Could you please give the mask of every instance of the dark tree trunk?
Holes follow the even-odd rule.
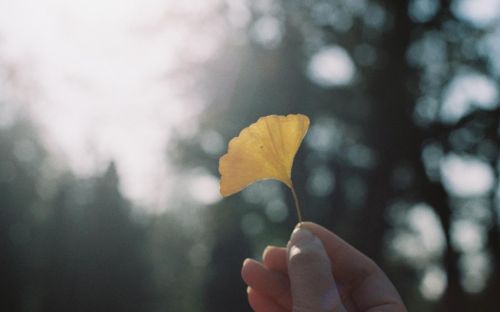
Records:
[[[408,84],[414,82],[416,75],[408,68],[406,60],[406,52],[411,40],[412,26],[407,15],[407,4],[402,1],[383,1],[389,15],[394,17],[391,28],[383,34],[380,45],[384,49],[378,51],[379,63],[372,71],[367,73],[367,90],[372,104],[368,138],[368,142],[377,152],[377,167],[368,175],[368,193],[366,199],[366,212],[363,216],[365,233],[363,237],[371,237],[369,241],[361,242],[360,248],[375,260],[381,260],[384,243],[384,234],[387,228],[385,217],[385,211],[394,193],[391,183],[394,168],[409,149],[413,150],[416,143],[415,129],[412,125],[411,116],[411,110],[414,100],[411,92],[408,92]]]

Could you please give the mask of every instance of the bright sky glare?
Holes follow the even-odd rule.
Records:
[[[78,174],[86,176],[101,172],[110,160],[114,160],[120,173],[123,192],[137,203],[144,206],[162,207],[172,186],[173,167],[165,161],[168,140],[173,128],[180,132],[189,131],[204,102],[194,89],[186,92],[186,88],[194,85],[199,67],[193,65],[202,64],[213,56],[221,46],[225,35],[225,25],[218,19],[207,19],[216,12],[218,0],[191,1],[187,2],[155,0],[142,1],[126,0],[87,1],[41,0],[0,1],[0,65],[10,64],[16,72],[17,81],[11,83],[12,96],[25,103],[29,114],[39,127],[41,138],[53,153]],[[206,177],[197,182],[213,185],[213,180]],[[200,199],[213,201],[214,195],[206,194]]]
[[[455,15],[459,18],[466,21],[471,23],[479,27],[485,27],[489,25],[498,19],[500,15],[500,0],[458,0],[452,2],[452,10]]]
[[[425,271],[421,281],[420,288],[421,293],[426,299],[431,300],[435,300],[439,299],[442,295],[446,287],[447,282],[447,278],[445,272],[441,267],[437,266],[429,266]]]
[[[497,107],[498,103],[498,90],[494,81],[481,74],[475,73],[464,73],[454,77],[444,92],[444,101],[441,108],[440,115],[441,120],[447,123],[452,123],[456,122],[461,118],[477,108],[486,109],[493,109]]]
[[[323,48],[315,54],[312,57],[308,66],[308,70],[307,72],[310,79],[321,86],[325,87],[344,86],[350,84],[355,76],[356,68],[349,54],[340,46],[333,45],[331,46],[327,46]]]
[[[421,268],[423,264],[432,263],[440,258],[445,247],[445,236],[440,226],[438,217],[432,208],[422,203],[418,203],[409,208],[402,207],[404,213],[403,218],[398,221],[403,230],[393,237],[390,243],[390,248],[397,252],[404,259],[416,267]]]
[[[465,157],[454,154],[450,154],[443,159],[441,165],[441,173],[444,185],[447,191],[452,195],[460,197],[477,196],[485,195],[487,192],[491,191],[494,186],[494,171],[487,163],[479,159],[470,157]]]

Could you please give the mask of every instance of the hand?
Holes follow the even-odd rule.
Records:
[[[242,276],[247,285],[248,299],[251,306],[256,312],[335,312],[339,311],[402,312],[407,311],[396,289],[382,270],[370,259],[328,230],[314,223],[305,222],[295,229],[286,248],[269,246],[264,250],[262,263],[251,259],[246,259],[243,264]]]

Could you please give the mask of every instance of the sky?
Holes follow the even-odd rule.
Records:
[[[199,19],[213,14],[218,1],[194,1],[184,2],[151,0],[147,1],[120,0],[92,1],[32,0],[0,1],[0,62],[9,65],[15,73],[1,88],[25,110],[37,126],[40,137],[53,155],[78,175],[89,176],[103,171],[111,160],[115,161],[121,176],[121,187],[126,196],[144,207],[164,207],[172,187],[175,168],[165,158],[167,143],[174,129],[178,133],[191,133],[196,117],[205,104],[203,98],[185,89],[195,84],[200,64],[209,60],[221,46],[224,36],[223,25],[214,22],[205,26],[206,31],[199,31]],[[201,175],[201,200],[214,202],[214,182]]]

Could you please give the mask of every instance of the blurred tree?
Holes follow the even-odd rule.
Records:
[[[252,13],[246,45],[233,47],[240,55],[239,69],[234,88],[218,95],[202,119],[200,136],[182,143],[180,161],[189,166],[202,164],[217,176],[216,159],[222,152],[207,151],[204,133],[211,131],[227,141],[241,129],[261,116],[270,114],[305,113],[312,117],[312,128],[294,168],[296,186],[301,192],[306,219],[316,220],[333,229],[375,260],[392,276],[406,301],[418,310],[474,311],[477,303],[491,300],[473,294],[467,287],[467,271],[472,269],[464,265],[467,256],[457,244],[457,224],[462,220],[476,224],[474,217],[460,217],[461,208],[473,199],[453,193],[446,181],[442,165],[449,155],[458,154],[486,161],[491,168],[498,168],[499,135],[498,130],[498,109],[479,109],[484,96],[463,95],[467,104],[449,104],[454,81],[464,73],[479,73],[488,79],[496,79],[484,50],[484,35],[492,31],[463,20],[457,12],[461,1],[317,1],[273,1],[248,4]],[[432,252],[422,250],[423,260],[409,259],[396,243],[409,235],[418,242],[424,235],[408,227],[408,223],[419,224],[424,221],[409,219],[415,208],[423,202],[430,217],[436,216],[440,229],[427,229],[443,234],[443,246]],[[282,241],[296,218],[290,213],[285,222],[273,223],[266,212],[271,201],[252,196],[237,195],[233,205],[250,212],[260,205],[265,226],[253,239],[253,247],[259,250],[264,242],[276,239],[276,232]],[[498,172],[491,190],[479,196],[485,202],[493,221],[479,224],[487,228],[488,238],[486,254],[491,253],[493,272],[498,272],[498,234],[497,200]],[[433,267],[444,268],[444,293],[439,293],[440,281],[426,282],[426,274]],[[349,58],[356,73],[346,82],[340,81],[336,73],[348,73]],[[211,78],[207,88],[220,90],[227,82]],[[491,275],[484,296],[498,285],[497,273]],[[218,64],[210,77],[224,77],[224,64]],[[463,111],[456,120],[450,120],[450,106]],[[424,287],[432,287],[434,299],[424,297]],[[343,50],[348,54],[343,63],[338,60]],[[420,248],[407,240],[405,248]],[[498,94],[497,81],[493,90],[481,91]],[[235,58],[228,51],[221,59]],[[277,199],[291,201],[278,192]],[[498,97],[489,106],[498,107]],[[245,213],[235,217],[242,223]],[[494,305],[483,308],[493,311]],[[468,110],[459,105],[471,105]]]
[[[52,209],[52,214],[44,227],[45,231],[44,248],[43,252],[46,260],[43,266],[43,275],[40,283],[40,287],[44,293],[42,296],[41,311],[66,311],[75,309],[74,306],[78,299],[78,289],[76,286],[76,280],[79,268],[74,266],[77,259],[76,247],[77,239],[75,230],[78,224],[70,212],[75,209],[71,191],[73,185],[76,181],[66,178],[53,202]]]
[[[121,195],[118,189],[118,176],[114,164],[111,163],[105,174],[95,181],[95,195],[82,212],[79,228],[78,239],[73,242],[77,263],[76,291],[77,295],[72,303],[75,311],[108,311],[112,310],[129,311],[142,311],[148,309],[150,292],[149,285],[149,270],[146,260],[143,230],[131,221],[130,205]]]
[[[239,219],[238,215],[243,211],[227,204],[222,204],[211,208],[214,210],[211,214],[210,225],[215,241],[211,255],[211,260],[208,264],[207,269],[207,274],[205,280],[205,294],[204,298],[205,306],[204,311],[251,311],[246,301],[246,297],[245,286],[240,277],[242,259],[250,256],[251,250],[247,239],[242,231],[239,223],[234,221]]]
[[[19,311],[30,308],[32,301],[33,276],[36,272],[32,266],[33,262],[31,257],[35,255],[34,233],[36,226],[36,220],[34,213],[39,207],[42,200],[39,195],[40,168],[46,155],[44,150],[35,140],[33,136],[33,130],[30,124],[23,119],[8,128],[0,129],[0,277],[0,311]]]
[[[189,217],[187,221],[176,213],[169,211],[153,221],[150,233],[149,249],[152,254],[153,266],[153,276],[155,288],[155,311],[203,311],[204,302],[202,285],[208,259],[207,235],[199,224],[192,224]]]

